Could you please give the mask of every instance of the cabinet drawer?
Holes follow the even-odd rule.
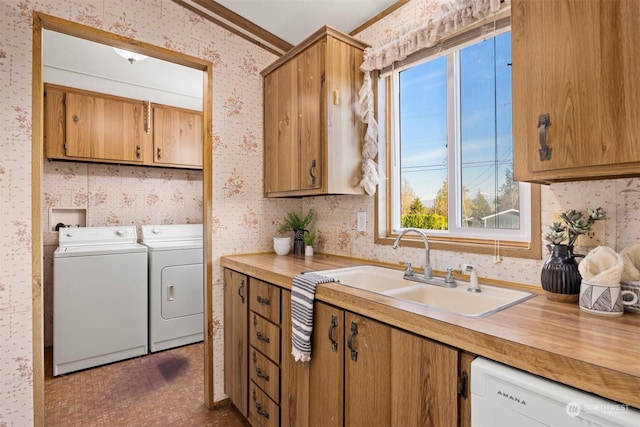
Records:
[[[265,318],[276,324],[280,325],[280,303],[281,301],[280,288],[262,281],[252,278],[250,288],[250,309]]]
[[[276,363],[279,363],[280,357],[280,328],[257,314],[252,312],[251,314],[250,327],[250,345],[261,352],[270,359]]]
[[[280,390],[280,371],[278,365],[274,363],[264,356],[254,348],[251,348],[249,360],[250,360],[250,379],[263,390],[270,398],[276,402],[279,402]]]
[[[275,427],[279,426],[279,420],[280,416],[279,411],[279,406],[274,402],[257,386],[251,381],[250,386],[249,422],[254,426],[257,425],[264,427]]]

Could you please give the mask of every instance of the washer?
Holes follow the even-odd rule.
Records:
[[[147,334],[147,248],[138,244],[135,226],[112,227],[62,228],[59,232],[59,246],[54,253],[53,295],[54,299],[53,364],[53,375],[59,375],[146,354],[148,353]]]
[[[181,225],[142,225],[142,244],[148,248],[149,266],[149,346],[151,353],[175,347],[202,341],[204,328],[203,305],[203,255],[202,224],[185,224]]]

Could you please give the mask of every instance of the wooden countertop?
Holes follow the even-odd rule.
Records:
[[[334,283],[318,285],[316,292],[317,299],[435,340],[616,401],[640,408],[640,314],[626,313],[623,317],[611,318],[582,312],[577,305],[551,301],[540,295],[484,318],[470,318]],[[369,264],[397,267],[382,263],[315,253],[313,257],[278,256],[272,253],[222,256],[220,262],[223,266],[290,290],[293,277],[302,272]]]

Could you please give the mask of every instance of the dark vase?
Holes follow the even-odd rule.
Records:
[[[556,301],[567,302],[577,302],[579,295],[581,282],[582,278],[578,270],[578,265],[575,259],[576,256],[583,256],[573,254],[573,246],[548,244],[547,247],[550,253],[542,268],[541,277],[541,285],[548,299]]]
[[[305,246],[303,238],[304,233],[309,231],[307,230],[299,229],[295,229],[297,230],[294,230],[295,235],[294,240],[294,255],[304,255],[305,250]]]

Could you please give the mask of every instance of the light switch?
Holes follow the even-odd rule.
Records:
[[[358,212],[357,213],[357,231],[360,232],[366,232],[366,212],[362,211]]]

